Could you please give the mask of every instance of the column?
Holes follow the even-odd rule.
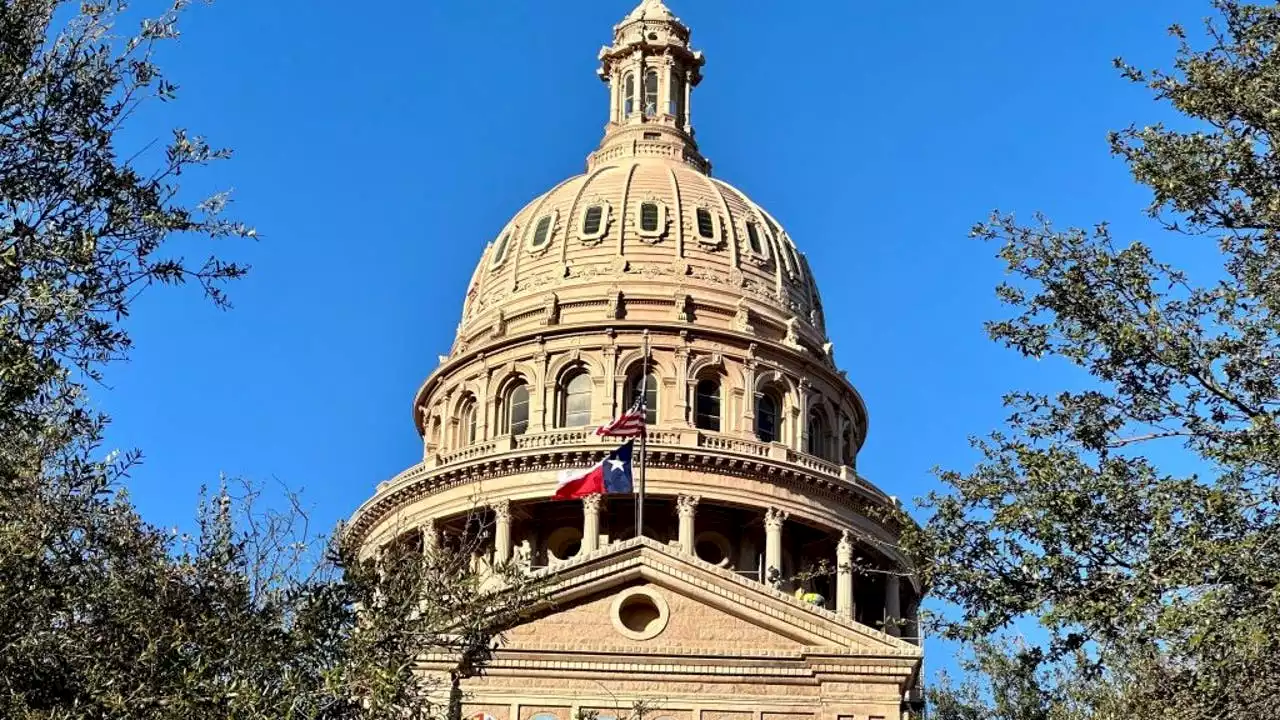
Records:
[[[510,501],[505,498],[494,503],[492,507],[495,517],[495,541],[494,559],[496,564],[504,564],[510,560],[512,548],[511,537],[511,518]]]
[[[683,84],[684,96],[684,102],[683,111],[684,115],[683,124],[686,132],[691,132],[691,107],[690,98],[692,83],[692,71],[685,70],[685,80]]]
[[[695,553],[694,541],[695,533],[695,518],[696,508],[700,499],[698,496],[682,495],[677,497],[678,529],[678,536],[679,544],[683,552],[691,555]]]
[[[853,619],[855,615],[854,606],[853,583],[853,545],[850,531],[844,530],[837,546],[837,577],[836,598],[837,614],[848,619]]]
[[[899,636],[901,632],[897,622],[901,617],[900,598],[900,576],[891,571],[886,577],[885,590],[885,614],[886,632],[895,636]]]
[[[788,516],[786,512],[770,507],[765,514],[764,523],[766,531],[765,572],[766,573],[765,581],[776,587],[780,586],[781,582],[780,574],[782,570],[782,533],[783,525]]]
[[[587,553],[594,551],[598,548],[599,534],[599,510],[602,496],[598,493],[583,497],[583,509],[584,521],[583,525],[582,552]]]
[[[439,535],[434,518],[428,518],[422,524],[420,530],[423,539],[422,544],[424,556],[429,556],[435,553],[439,546]]]

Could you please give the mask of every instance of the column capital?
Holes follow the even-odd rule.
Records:
[[[495,515],[496,520],[502,522],[508,522],[511,518],[511,503],[509,499],[502,499],[493,502],[490,506]]]
[[[764,524],[767,530],[774,531],[781,530],[785,521],[790,516],[787,512],[779,509],[770,507],[766,511],[764,518]]]
[[[853,551],[854,547],[852,539],[852,533],[848,530],[843,530],[839,541],[836,548],[838,558],[842,561],[847,563],[852,560]]]
[[[690,517],[694,515],[701,496],[691,495],[681,495],[677,497],[677,513],[679,517]]]
[[[584,511],[592,513],[598,513],[601,503],[602,495],[598,493],[594,493],[583,497],[582,499]]]

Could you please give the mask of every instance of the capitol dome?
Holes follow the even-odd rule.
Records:
[[[836,363],[813,273],[782,224],[738,189],[717,178],[696,144],[691,116],[693,89],[701,82],[704,56],[690,46],[690,30],[659,0],[645,0],[614,27],[612,44],[601,49],[598,76],[608,87],[607,124],[582,174],[565,180],[523,206],[487,241],[469,284],[454,340],[412,398],[413,424],[422,442],[422,460],[383,483],[352,519],[351,530],[370,554],[391,543],[414,543],[426,554],[479,519],[493,529],[484,564],[524,563],[528,571],[592,580],[589,589],[568,590],[528,628],[513,631],[494,663],[503,670],[476,687],[478,714],[494,720],[569,720],[567,674],[532,679],[522,656],[601,683],[623,677],[667,678],[666,696],[702,708],[740,703],[731,687],[710,690],[719,680],[683,685],[665,653],[698,653],[707,673],[754,677],[752,659],[780,652],[795,675],[771,702],[786,714],[797,706],[776,698],[798,693],[829,717],[892,715],[918,678],[920,651],[915,615],[921,589],[897,549],[896,501],[855,470],[869,425],[865,403]],[[592,495],[568,502],[553,498],[558,473],[598,463],[622,441],[593,431],[642,401],[648,434],[636,448],[644,495]],[[729,616],[745,618],[737,645],[708,649],[702,625],[730,624]],[[571,617],[603,635],[548,641]],[[838,656],[843,668],[832,682],[818,666]],[[603,666],[580,664],[584,648],[610,659]],[[686,594],[695,581],[722,599]],[[639,630],[622,611],[643,605]]]

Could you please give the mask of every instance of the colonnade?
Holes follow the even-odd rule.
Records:
[[[855,618],[854,545],[851,532],[844,530],[836,546],[835,612],[840,616],[851,619]],[[777,589],[784,581],[782,575],[784,530],[789,516],[786,511],[771,507],[764,513],[765,545],[764,581]],[[695,521],[700,498],[695,495],[680,495],[675,498],[678,526],[677,545],[684,554],[695,555]],[[511,502],[504,499],[490,505],[494,518],[494,562],[507,563],[512,555]],[[587,553],[599,550],[601,495],[593,494],[582,498],[583,518],[581,552]],[[900,596],[901,582],[899,573],[885,573],[885,631],[898,636],[903,617]],[[424,551],[432,553],[439,545],[439,533],[433,518],[421,524]]]

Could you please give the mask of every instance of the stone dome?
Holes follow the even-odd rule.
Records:
[[[460,337],[469,337],[477,327],[491,326],[499,312],[510,318],[545,305],[550,294],[555,293],[559,301],[614,303],[624,287],[626,300],[669,300],[686,297],[706,310],[708,324],[739,325],[824,352],[826,344],[822,306],[808,264],[779,222],[737,189],[680,160],[639,154],[596,163],[588,172],[564,181],[522,208],[485,249],[465,301]]]

